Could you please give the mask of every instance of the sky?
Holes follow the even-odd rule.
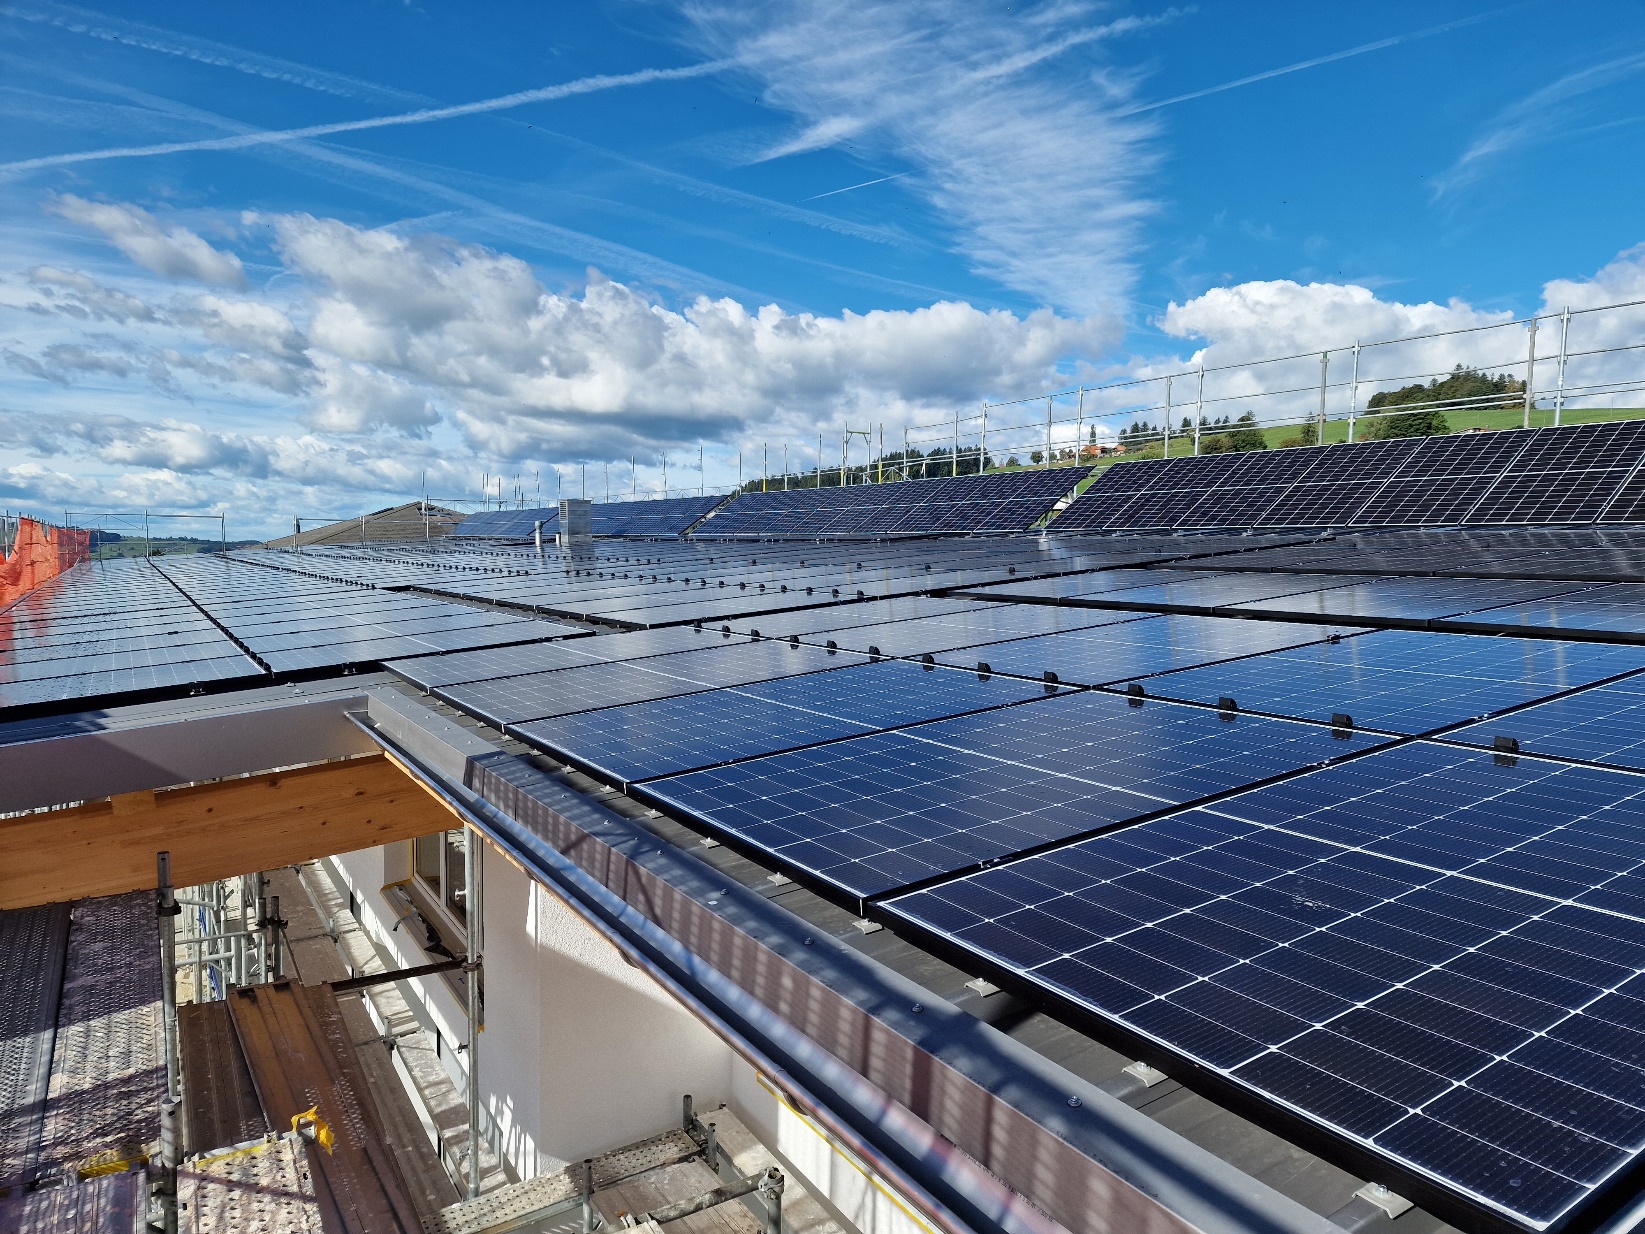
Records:
[[[725,485],[790,466],[836,458],[844,429],[937,445],[984,404],[1418,333],[1510,322],[1536,312],[1644,299],[1645,13],[1637,3],[1181,3],[594,0],[578,5],[330,0],[255,6],[169,1],[81,6],[0,2],[0,506],[28,511],[226,512],[233,534],[255,535],[416,498],[474,501],[501,477],[506,500],[659,491]],[[1422,364],[1505,363],[1525,346],[1504,337],[1431,345]],[[1090,396],[1091,416],[1129,406],[1126,391]]]

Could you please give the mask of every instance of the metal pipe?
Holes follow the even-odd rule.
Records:
[[[986,447],[988,406],[986,402],[982,405],[981,418],[981,426],[979,440],[979,462],[978,475],[983,474],[986,468]]]
[[[953,449],[951,460],[951,477],[958,477],[959,432],[960,412],[956,403],[954,414]]]
[[[1352,349],[1352,363],[1349,398],[1347,440],[1350,444],[1354,443],[1355,437],[1357,406],[1357,389],[1360,342],[1356,340]]]
[[[1172,405],[1172,376],[1167,376],[1165,380],[1165,411],[1164,448],[1163,457],[1169,458]]]
[[[585,1158],[582,1163],[582,1226],[583,1234],[592,1234],[594,1213],[592,1203],[592,1197],[594,1193],[593,1178],[593,1158]]]
[[[1082,462],[1084,446],[1083,413],[1083,405],[1084,387],[1080,386],[1078,394],[1074,463],[1077,465]]]
[[[279,980],[283,975],[282,930],[286,923],[280,918],[280,896],[269,896],[269,917],[268,922],[271,944],[270,980]]]
[[[1198,456],[1200,452],[1201,427],[1203,402],[1204,372],[1203,363],[1199,366],[1193,430],[1193,455]]]
[[[1568,333],[1571,311],[1567,305],[1561,314],[1561,328],[1560,349],[1558,361],[1558,374],[1553,423],[1556,428],[1561,425],[1564,402],[1566,369],[1568,353]]]
[[[1053,397],[1047,396],[1046,436],[1045,443],[1045,466],[1048,470],[1051,466],[1052,452],[1052,437]]]
[[[483,1025],[480,978],[483,961],[484,932],[482,871],[483,859],[482,840],[477,829],[471,826],[465,829],[464,863],[465,869],[465,891],[464,908],[467,928],[468,958],[463,967],[467,980],[468,1043],[466,1065],[469,1166],[468,1197],[473,1198],[480,1196],[481,1098],[479,1080],[479,1038]]]
[[[763,1173],[749,1176],[713,1189],[690,1199],[680,1201],[631,1218],[634,1224],[642,1224],[647,1221],[653,1221],[660,1225],[666,1224],[758,1191],[764,1192],[772,1184],[767,1181],[773,1175],[780,1179],[780,1171],[774,1166]]]
[[[1534,405],[1534,374],[1536,350],[1536,338],[1538,327],[1538,319],[1533,317],[1528,324],[1528,343],[1524,395],[1523,428],[1531,427],[1531,415]]]
[[[1326,417],[1326,405],[1328,378],[1329,351],[1323,351],[1321,355],[1321,378],[1319,404],[1317,444],[1324,444]]]
[[[166,1098],[173,1102],[180,1098],[180,1062],[176,1002],[175,941],[175,919],[182,911],[175,901],[174,891],[171,882],[169,850],[157,853],[157,899],[156,908],[161,957],[162,1009],[166,1074]]]
[[[762,1178],[758,1191],[765,1207],[764,1234],[781,1234],[783,1226],[782,1203],[785,1187],[785,1178],[774,1166]]]

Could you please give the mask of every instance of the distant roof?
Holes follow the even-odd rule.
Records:
[[[290,548],[300,546],[358,544],[364,542],[400,542],[444,537],[464,517],[458,511],[416,501],[364,514],[317,528],[305,529],[299,537],[290,535],[264,542],[266,548]]]

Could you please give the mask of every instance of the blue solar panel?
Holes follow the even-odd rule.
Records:
[[[678,537],[728,499],[723,495],[700,496],[623,502],[596,502],[591,504],[591,533],[596,536]],[[453,536],[525,540],[534,537],[538,521],[545,539],[558,533],[558,506],[520,510],[481,511],[468,516],[451,531]]]
[[[614,781],[630,782],[1045,696],[1044,686],[896,661],[882,661],[733,689],[723,689],[518,725],[513,731],[521,739],[575,761]]]
[[[998,711],[948,720],[650,782],[635,791],[767,852],[787,867],[855,897],[870,896],[1224,791],[1374,744],[1357,733],[1340,740],[1321,727],[1246,717],[1223,719],[1211,711],[1153,703],[1136,708],[1113,696],[1074,692]]]
[[[1060,468],[840,487],[740,494],[693,533],[698,540],[745,537],[815,539],[1027,530],[1090,473],[1090,467]]]
[[[1230,660],[1322,640],[1342,631],[1332,627],[1293,623],[1253,622],[1201,616],[1168,615],[1141,618],[1107,625],[936,652],[936,661],[970,668],[984,661],[993,672],[1043,679],[1048,672],[1063,683],[1096,686],[1200,664]]]
[[[1638,518],[1637,497],[1623,486],[1645,453],[1645,423],[1628,422],[1374,441],[1321,447],[1127,462],[1115,465],[1054,521],[1056,530],[1514,523],[1565,523]]]
[[[863,658],[808,647],[764,642],[710,648],[632,662],[602,663],[438,688],[433,693],[497,726],[510,725],[597,709],[840,667]]]
[[[1623,646],[1384,630],[1154,677],[1142,684],[1149,694],[1212,704],[1231,696],[1242,708],[1328,722],[1337,714],[1349,714],[1353,724],[1404,733],[1421,733],[1645,667],[1645,648]]]
[[[1501,738],[1503,749],[1645,770],[1645,679],[1632,677],[1529,707],[1487,723],[1460,729],[1448,735],[1451,740],[1476,743],[1495,748]]]
[[[1218,1080],[1261,1097],[1438,1185],[1462,1211],[1541,1229],[1560,1219],[1633,1162],[1645,1140],[1645,836],[1645,776],[1414,744],[1383,752],[888,901],[890,914],[997,966],[1003,980],[1040,989],[1167,1067],[1186,1057]]]

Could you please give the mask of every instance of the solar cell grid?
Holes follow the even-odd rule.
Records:
[[[1198,668],[1166,673],[1142,683],[1150,694],[1211,704],[1230,696],[1244,708],[1325,722],[1341,712],[1350,715],[1354,724],[1409,734],[1421,733],[1645,667],[1645,649],[1596,643],[1571,643],[1385,629]]]
[[[730,537],[834,537],[1025,530],[1090,473],[1088,466],[906,481],[897,483],[740,494],[692,533],[698,539],[722,539]]]
[[[937,662],[965,666],[985,661],[993,672],[1041,679],[1048,671],[1063,683],[1093,686],[1114,683],[1196,665],[1235,659],[1326,639],[1340,631],[1333,627],[1286,623],[1264,623],[1174,614],[983,644],[972,644],[956,650],[936,653]],[[1183,697],[1161,689],[1166,696]]]
[[[1137,825],[885,902],[891,914],[1009,970],[1132,1035],[1202,1065],[1523,1225],[1540,1229],[1562,1216],[1645,1147],[1645,1051],[1635,987],[1645,990],[1645,921],[1633,889],[1645,857],[1645,777],[1414,745],[1390,749],[1198,809]]]
[[[762,642],[679,653],[662,661],[608,662],[434,689],[439,697],[496,725],[511,725],[601,708],[838,667],[862,660],[847,653],[830,653],[814,648]]]
[[[1457,730],[1448,735],[1449,739],[1491,747],[1499,736],[1515,741],[1519,752],[1595,762],[1645,771],[1645,680],[1628,678],[1618,682],[1580,691],[1561,699],[1544,702],[1493,721]]]
[[[1544,598],[1525,596],[1517,603],[1510,602],[1499,606],[1470,608],[1465,624],[1480,626],[1532,626],[1550,630],[1608,632],[1624,635],[1645,633],[1645,584],[1615,584],[1580,587],[1568,584],[1564,590]]]
[[[1567,432],[1539,435],[1468,514],[1468,522],[1525,523],[1587,522],[1596,518],[1645,452],[1645,420],[1574,426]]]
[[[1228,606],[1236,612],[1300,614],[1317,617],[1323,620],[1361,618],[1417,621],[1471,614],[1512,602],[1566,594],[1583,590],[1583,585],[1557,581],[1531,581],[1488,579],[1389,578],[1354,584],[1345,576],[1336,576],[1337,585],[1256,600],[1235,601]]]
[[[883,661],[745,687],[724,689],[525,724],[513,730],[518,737],[562,757],[571,758],[610,779],[626,783],[923,721],[1045,696],[1043,686],[894,661]]]
[[[1072,692],[992,713],[956,718],[649,782],[639,790],[648,798],[752,844],[794,870],[856,897],[866,897],[1180,804],[1375,744],[1362,734],[1336,740],[1323,728],[1245,717],[1227,721],[1204,709],[1155,704],[1136,709],[1111,696]]]

